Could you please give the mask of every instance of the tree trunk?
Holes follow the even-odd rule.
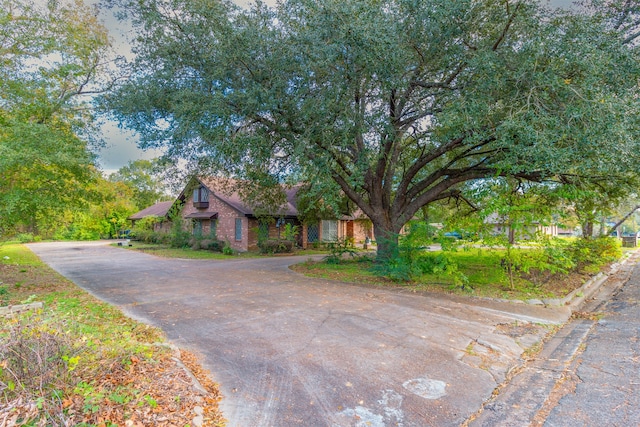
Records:
[[[640,205],[637,205],[628,213],[620,220],[610,228],[606,235],[610,235],[612,233],[619,227],[632,215],[639,209],[640,209]],[[622,237],[619,234],[618,237]]]
[[[589,220],[587,220],[581,224],[582,230],[582,234],[584,239],[591,239],[593,236],[593,221]]]
[[[377,246],[377,253],[376,258],[380,261],[384,261],[393,258],[397,255],[398,239],[399,235],[394,230],[391,224],[387,224],[373,220],[372,219],[373,224],[374,234]]]

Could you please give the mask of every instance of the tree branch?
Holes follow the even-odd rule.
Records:
[[[518,2],[513,11],[510,15],[504,28],[501,34],[492,47],[492,51],[496,51],[505,39],[508,32],[522,3]],[[507,8],[507,13],[509,13],[508,6]]]

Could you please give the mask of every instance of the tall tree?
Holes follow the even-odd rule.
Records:
[[[130,187],[133,193],[133,202],[140,210],[150,206],[155,203],[162,200],[168,200],[165,187],[163,183],[160,169],[161,165],[158,159],[150,160],[140,160],[131,161],[116,172],[109,176],[109,181],[114,182],[121,182]]]
[[[84,96],[99,90],[99,75],[104,69],[104,60],[108,42],[106,30],[97,21],[94,11],[78,1],[68,4],[61,2],[48,2],[46,6],[34,2],[15,0],[0,0],[0,234],[9,233],[21,230],[37,232],[40,225],[53,222],[67,208],[87,205],[86,183],[99,176],[93,164],[93,157],[86,143],[91,121]]]
[[[380,255],[384,257],[402,226],[427,204],[459,195],[463,184],[504,175],[532,181],[615,180],[618,171],[631,171],[639,165],[636,121],[638,64],[634,43],[627,42],[629,35],[612,21],[620,11],[574,12],[544,9],[536,2],[512,0],[415,0],[283,0],[273,9],[258,2],[251,10],[241,10],[222,0],[157,0],[143,3],[126,0],[116,0],[127,10],[138,33],[133,78],[105,101],[125,124],[141,132],[143,146],[167,145],[168,154],[202,162],[218,171],[275,183],[287,176],[312,182],[332,180],[372,221]]]

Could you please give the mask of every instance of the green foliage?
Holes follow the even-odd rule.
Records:
[[[79,3],[68,5],[61,2],[26,2],[18,0],[0,0],[0,65],[0,193],[0,231],[2,235],[26,232],[51,236],[70,210],[85,210],[91,201],[90,186],[99,177],[87,139],[95,135],[85,95],[87,91],[100,90],[108,43],[107,32],[90,9]]]
[[[140,210],[148,207],[159,201],[168,198],[165,193],[166,189],[162,181],[160,163],[158,159],[152,160],[139,160],[131,161],[116,172],[109,176],[109,181],[114,182],[120,182],[128,186],[132,191],[132,202]]]
[[[8,300],[8,296],[9,292],[6,286],[0,284],[0,306],[4,306],[7,305]]]
[[[550,275],[567,274],[576,271],[594,272],[599,271],[602,266],[618,259],[622,256],[621,245],[618,239],[607,237],[593,239],[577,239],[572,241],[558,238],[543,238],[530,243],[537,246],[532,249],[521,249],[514,247],[499,248],[495,250],[501,257],[500,265],[507,275],[512,289],[514,289],[517,280],[528,279],[535,285],[540,285],[542,280]]]
[[[168,242],[171,247],[176,248],[185,248],[190,246],[190,243],[193,237],[192,233],[191,233],[185,229],[185,222],[179,215],[175,215],[171,217],[172,224],[169,236]]]
[[[332,242],[327,242],[327,249],[329,250],[329,254],[324,258],[327,263],[334,264],[339,264],[345,260],[345,254],[352,258],[357,254],[357,252],[354,246],[353,240],[348,238],[342,238]]]
[[[619,239],[608,237],[601,237],[594,239],[577,239],[569,248],[572,258],[579,268],[589,267],[591,269],[596,268],[619,259],[622,255],[621,243]]]
[[[216,252],[220,252],[225,253],[225,249],[228,245],[228,242],[221,241],[214,238],[200,236],[196,236],[191,238],[189,242],[192,250],[206,250]]]
[[[282,239],[293,242],[295,242],[297,237],[299,234],[299,226],[296,226],[289,223],[286,223],[282,231]]]
[[[468,283],[468,279],[459,269],[456,261],[447,252],[456,250],[458,244],[454,239],[438,236],[437,230],[424,221],[415,221],[410,224],[407,234],[398,236],[398,246],[390,245],[392,250],[388,253],[388,257],[377,260],[372,269],[377,275],[385,277],[397,282],[409,282],[425,274],[448,276],[453,282],[453,286],[464,286]],[[429,245],[439,241],[444,252],[433,253],[429,252]]]
[[[134,226],[131,232],[153,231],[156,224],[157,224],[163,221],[163,219],[155,216],[148,216],[143,218],[136,221]]]
[[[292,253],[294,248],[294,242],[290,240],[274,239],[266,239],[268,240],[258,241],[258,246],[261,254],[291,253]]]
[[[230,256],[235,254],[235,252],[234,250],[231,246],[230,242],[228,240],[226,241],[225,241],[221,251],[224,255],[228,255]]]
[[[16,240],[21,243],[28,243],[35,242],[39,240],[38,236],[35,236],[31,233],[21,233],[16,236]]]
[[[283,180],[313,182],[306,211],[317,215],[341,214],[340,197],[344,195],[374,221],[379,254],[391,251],[383,238],[398,234],[405,223],[424,207],[448,199],[463,200],[464,193],[489,185],[496,176],[560,186],[573,182],[618,182],[638,170],[640,155],[637,120],[638,44],[625,41],[638,27],[635,14],[621,14],[613,2],[588,1],[598,13],[590,13],[589,8],[553,9],[534,2],[451,0],[416,1],[390,0],[371,2],[352,0],[333,1],[285,0],[270,8],[260,1],[243,10],[228,2],[214,2],[205,7],[197,0],[174,0],[170,7],[131,0],[111,0],[126,10],[138,33],[132,76],[103,101],[125,125],[138,130],[146,147],[166,146],[170,155],[191,160],[222,173],[252,179],[266,187]]]

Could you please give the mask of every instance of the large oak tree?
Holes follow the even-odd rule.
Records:
[[[142,134],[142,147],[167,146],[169,155],[202,162],[217,171],[268,182],[287,179],[309,181],[325,198],[335,190],[342,192],[371,218],[382,256],[402,226],[427,204],[460,195],[463,185],[481,185],[484,179],[501,176],[538,181],[549,180],[566,183],[615,179],[638,167],[637,111],[638,67],[634,26],[637,2],[597,2],[573,12],[545,9],[531,1],[505,0],[283,0],[273,9],[259,3],[247,11],[226,2],[211,0],[154,0],[146,2],[118,0],[138,31],[131,79],[105,101],[123,122]]]

